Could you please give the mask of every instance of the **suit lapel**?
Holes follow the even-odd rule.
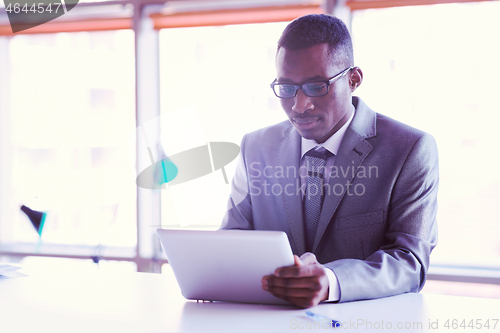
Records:
[[[314,253],[325,231],[348,188],[352,182],[356,174],[358,169],[374,147],[364,139],[377,135],[375,126],[376,118],[376,114],[370,109],[359,99],[354,96],[353,103],[356,108],[356,113],[350,126],[346,131],[334,163],[334,168],[337,172],[333,173],[326,188],[330,193],[326,192],[323,204],[314,244],[312,248]],[[351,194],[353,189],[349,189]]]
[[[279,178],[280,184],[283,191],[282,197],[290,230],[293,240],[291,246],[294,253],[305,253],[304,223],[303,220],[302,194],[299,189],[300,185],[300,178],[299,169],[301,146],[301,137],[291,124],[285,132],[285,138],[280,145],[277,152],[278,161],[277,165],[285,168],[284,172],[284,177]]]

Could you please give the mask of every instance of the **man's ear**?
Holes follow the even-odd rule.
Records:
[[[349,83],[351,90],[351,92],[354,92],[361,84],[363,80],[363,74],[360,68],[356,66],[350,72],[349,79]]]

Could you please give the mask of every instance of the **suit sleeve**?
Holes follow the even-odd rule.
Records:
[[[240,153],[238,157],[236,169],[231,185],[231,193],[228,201],[227,210],[222,222],[221,229],[238,229],[249,230],[254,229],[252,218],[252,214],[251,197],[250,197],[248,180],[247,169],[245,158],[246,141],[247,135],[245,135],[242,140]]]
[[[408,292],[419,292],[424,285],[429,265],[429,256],[437,241],[437,228],[436,215],[437,211],[438,171],[438,156],[436,144],[431,135],[425,134],[416,140],[407,157],[394,184],[387,213],[388,230],[386,234],[387,244],[364,260],[354,259],[341,259],[325,264],[337,276],[340,287],[340,302],[377,298]]]

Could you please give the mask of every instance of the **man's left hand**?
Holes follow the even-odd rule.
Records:
[[[314,254],[308,252],[299,257],[294,255],[295,264],[291,266],[281,267],[275,270],[273,275],[264,276],[262,280],[262,288],[277,297],[283,299],[300,307],[306,308],[314,306],[320,302],[328,299],[329,287],[329,281],[323,267],[317,260]]]

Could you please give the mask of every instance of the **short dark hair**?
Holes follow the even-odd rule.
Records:
[[[346,66],[354,66],[353,48],[350,34],[345,24],[338,18],[330,15],[322,14],[310,14],[298,18],[289,23],[283,32],[278,42],[278,49],[283,48],[291,50],[296,50],[310,47],[319,44],[328,43],[330,52],[332,56],[338,58],[345,57]]]

